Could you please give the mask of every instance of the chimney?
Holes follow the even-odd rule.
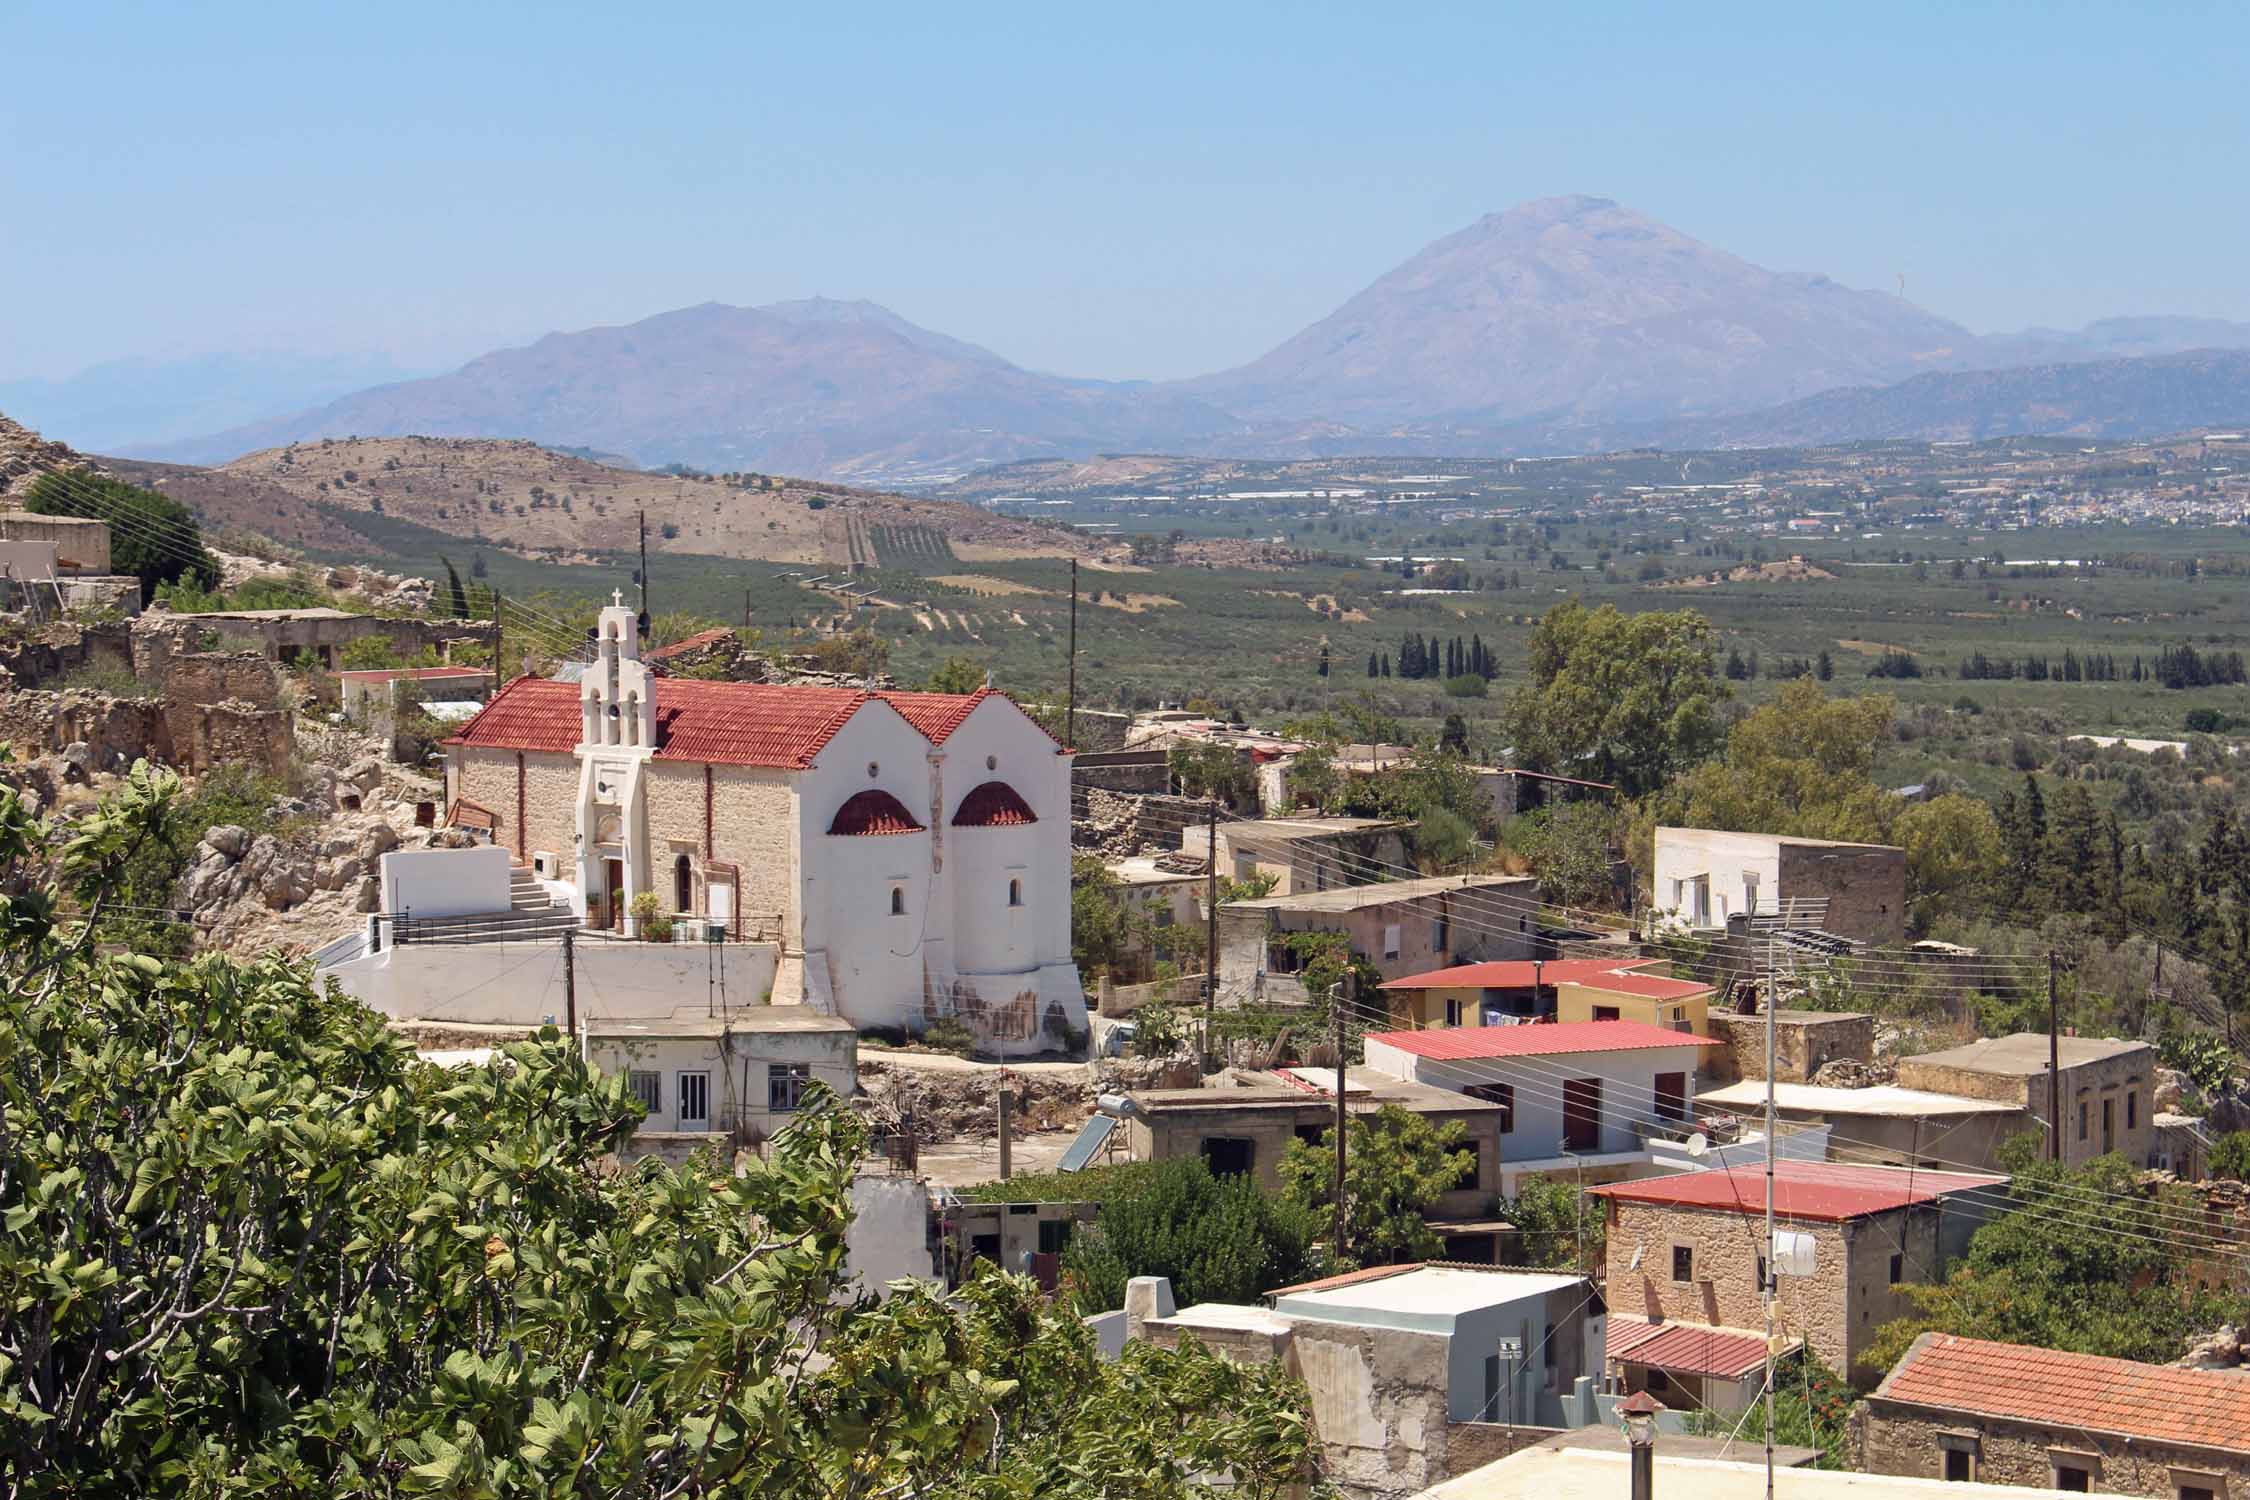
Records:
[[[1658,1418],[1667,1408],[1644,1390],[1630,1395],[1618,1407],[1619,1420],[1628,1440],[1631,1458],[1631,1500],[1652,1500],[1654,1447]]]

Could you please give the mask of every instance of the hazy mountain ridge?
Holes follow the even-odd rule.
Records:
[[[1893,379],[1936,361],[1956,359],[1976,341],[1967,330],[1887,294],[1850,290],[1821,275],[1771,272],[1598,197],[1545,199],[1490,216],[1424,249],[1317,323],[1251,364],[1180,385],[1243,416],[1267,420],[1317,415],[1357,424],[1460,419],[1482,424],[1568,416],[1627,418],[1755,408],[1839,385]]]
[[[2012,401],[2037,430],[2075,431],[2105,418],[2074,403],[2132,390],[2132,432],[2177,430],[2234,398],[2221,366],[2071,381],[2053,372],[2065,364],[2173,354],[2192,345],[2250,348],[2250,325],[2180,317],[2109,318],[2083,328],[1982,337],[1886,293],[1849,289],[1820,274],[1769,271],[1603,199],[1572,196],[1519,205],[1436,241],[1264,357],[1230,371],[1165,385],[1078,379],[1025,370],[985,347],[922,328],[871,302],[816,299],[749,308],[707,302],[623,325],[562,332],[479,357],[449,374],[374,387],[292,414],[135,452],[201,464],[320,436],[492,436],[716,471],[790,472],[866,484],[935,483],[990,464],[1135,451],[1264,458],[1362,453],[1501,455],[1636,445],[1679,433],[1694,444],[1782,430],[1814,443],[1934,424],[1933,391],[1969,393],[1997,418]],[[2036,365],[2052,400],[2002,397],[2000,384],[1931,385],[1885,400],[1875,394],[1920,375]]]

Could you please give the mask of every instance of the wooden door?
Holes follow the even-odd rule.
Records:
[[[1569,1151],[1598,1152],[1600,1145],[1601,1099],[1601,1081],[1597,1079],[1571,1079],[1565,1081],[1563,1097],[1564,1129],[1564,1147]]]
[[[621,930],[625,914],[625,884],[622,860],[615,858],[604,859],[605,898],[607,905],[607,926],[612,930]]]

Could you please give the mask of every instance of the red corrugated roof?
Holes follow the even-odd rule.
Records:
[[[2006,1185],[2007,1177],[1874,1166],[1785,1160],[1775,1164],[1775,1212],[1790,1219],[1841,1221],[1904,1206],[1929,1203],[1948,1193]],[[1618,1201],[1763,1214],[1766,1183],[1762,1164],[1701,1171],[1591,1188],[1586,1191]]]
[[[1575,982],[1591,989],[1660,1000],[1684,998],[1711,993],[1713,986],[1696,982],[1643,973],[1615,973],[1601,975]]]
[[[370,681],[450,679],[468,677],[489,677],[492,669],[463,665],[447,665],[432,667],[385,669],[359,669],[338,671],[332,675],[344,680]]]
[[[1733,1379],[1763,1368],[1766,1342],[1761,1334],[1673,1322],[1655,1323],[1628,1317],[1612,1317],[1607,1325],[1605,1356],[1633,1364],[1673,1372]]]
[[[1529,961],[1496,961],[1469,964],[1417,974],[1385,982],[1381,987],[1386,990],[1407,990],[1433,988],[1530,988],[1534,983],[1534,964]],[[1662,961],[1646,959],[1562,959],[1540,964],[1538,982],[1549,986],[1567,982],[1586,982],[1598,977],[1650,967]]]
[[[888,792],[873,788],[856,793],[839,808],[828,830],[830,835],[863,836],[917,833],[927,831],[900,802]]]
[[[1918,1341],[1877,1390],[1876,1397],[2065,1429],[2087,1429],[2142,1440],[2241,1451],[2250,1448],[2250,1375],[2232,1371],[2195,1370],[1933,1333]]]
[[[1032,809],[1012,787],[1001,781],[989,781],[973,789],[962,801],[952,821],[955,827],[1005,827],[1031,825],[1038,821]]]
[[[1699,1048],[1717,1044],[1684,1032],[1632,1020],[1603,1020],[1571,1023],[1482,1027],[1442,1027],[1366,1034],[1365,1041],[1385,1043],[1406,1052],[1431,1060],[1475,1060],[1511,1057],[1664,1048]]]

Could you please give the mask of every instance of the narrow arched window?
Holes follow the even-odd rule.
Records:
[[[1013,907],[1019,907],[1023,905],[1020,879],[1011,878],[1008,885],[1008,906]]]
[[[685,913],[692,910],[693,883],[690,857],[684,853],[676,857],[674,871],[675,897],[674,910]]]
[[[906,912],[903,887],[893,887],[890,894],[890,906],[891,914],[895,916],[903,916]]]

